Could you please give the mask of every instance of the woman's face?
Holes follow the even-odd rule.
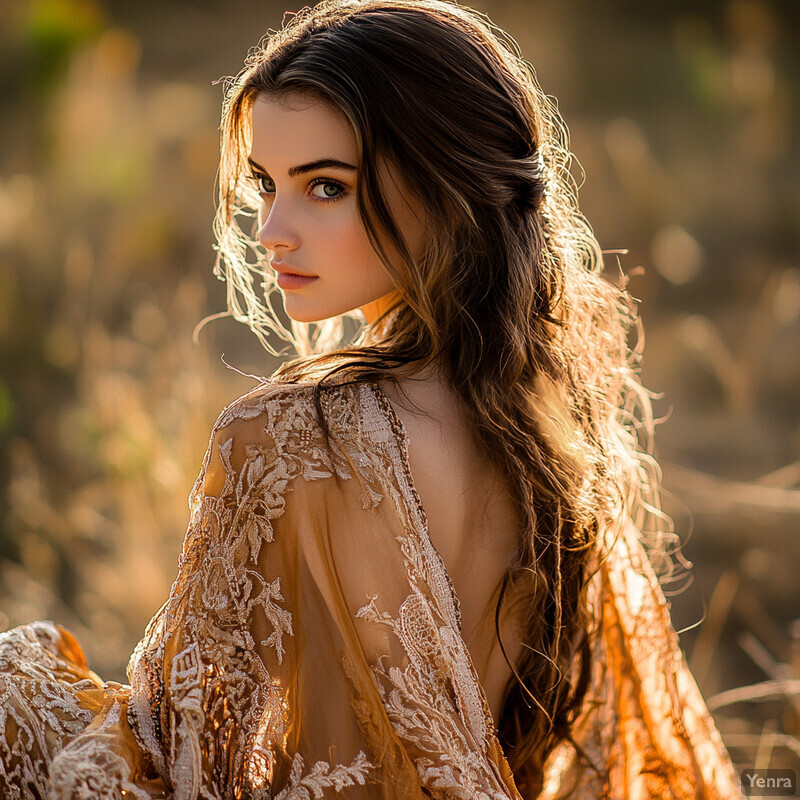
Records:
[[[287,315],[298,322],[320,321],[359,308],[370,324],[399,296],[392,279],[369,242],[356,209],[356,173],[357,151],[355,136],[344,115],[312,97],[296,95],[278,100],[261,95],[255,100],[252,113],[251,167],[262,198],[259,214],[259,242],[269,253],[271,266],[276,269]],[[416,260],[420,258],[425,247],[422,207],[402,184],[399,176],[381,168],[382,186],[390,209]],[[390,246],[387,251],[393,264],[400,264],[399,254]],[[300,279],[279,273],[293,273],[311,277]]]

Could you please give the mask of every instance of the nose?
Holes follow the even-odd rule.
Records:
[[[282,249],[293,250],[299,245],[299,239],[292,223],[291,215],[287,206],[274,199],[268,207],[262,204],[259,214],[259,223],[258,240],[262,247],[268,250],[275,251]]]

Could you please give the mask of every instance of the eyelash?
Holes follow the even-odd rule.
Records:
[[[326,178],[316,178],[309,184],[309,188],[313,190],[318,185],[333,185],[342,191],[335,197],[323,198],[312,194],[313,198],[316,202],[326,203],[334,202],[341,199],[345,193],[345,187],[337,181]],[[256,185],[259,194],[263,197],[272,195],[273,193],[264,191],[262,187],[262,181],[269,178],[265,175],[256,173],[252,173],[248,176]]]

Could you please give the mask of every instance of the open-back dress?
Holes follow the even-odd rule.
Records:
[[[221,412],[190,498],[191,517],[168,598],[149,623],[127,666],[128,685],[105,681],[89,668],[79,643],[68,631],[51,621],[38,621],[0,633],[0,792],[3,798],[74,800],[169,798],[176,800],[332,798],[508,800],[522,797],[498,739],[497,728],[462,634],[459,601],[443,561],[433,545],[409,465],[406,430],[378,382],[333,385],[323,390],[322,406],[331,434],[326,444],[310,385],[265,381]],[[680,650],[666,602],[634,527],[629,525],[605,544],[589,593],[603,620],[594,637],[591,685],[573,734],[586,759],[565,741],[548,758],[541,798],[640,800],[651,798],[729,800],[743,796],[731,762]]]

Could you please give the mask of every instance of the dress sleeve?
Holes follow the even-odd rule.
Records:
[[[159,624],[163,634],[163,698],[158,726],[164,747],[167,782],[177,800],[204,798],[326,798],[420,800],[430,797],[499,800],[519,798],[499,747],[483,727],[485,708],[469,682],[463,648],[435,599],[442,588],[429,585],[388,472],[388,451],[367,434],[356,442],[353,431],[362,430],[345,406],[328,408],[334,433],[329,443],[323,438],[310,399],[280,393],[257,408],[240,407],[217,423],[200,478],[192,495],[192,520],[179,561],[179,573]]]
[[[205,464],[191,496],[192,520],[181,552],[178,577],[165,612],[163,666],[164,699],[160,721],[170,782],[176,798],[221,797],[286,798],[296,786],[314,787],[313,796],[327,797],[326,791],[365,783],[366,754],[344,747],[348,722],[342,718],[338,737],[323,727],[325,709],[334,703],[334,676],[339,666],[330,662],[326,627],[312,618],[321,610],[310,607],[308,566],[302,553],[303,482],[311,478],[300,459],[283,458],[269,429],[271,421],[262,413],[249,415],[225,417],[215,428]],[[304,732],[319,725],[326,740],[323,748],[310,748]]]
[[[595,575],[591,589],[599,623],[594,645],[591,686],[573,734],[585,757],[580,760],[574,747],[565,741],[552,753],[547,763],[542,800],[569,798],[576,800],[649,800],[656,797],[672,800],[733,800],[744,796],[727,751],[682,653],[670,616],[669,607],[634,524],[628,519],[616,535],[609,534],[603,550],[607,554]]]

